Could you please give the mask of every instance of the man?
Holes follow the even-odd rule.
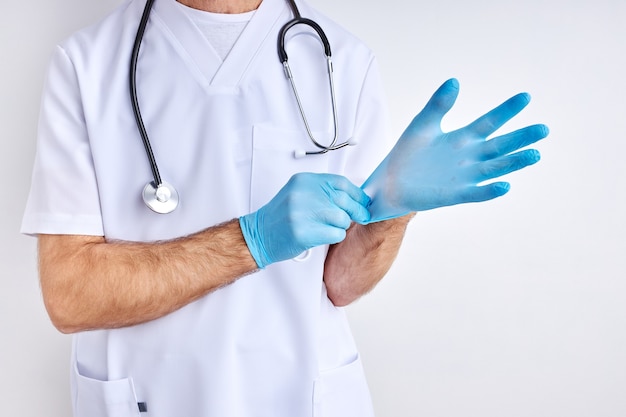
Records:
[[[62,332],[75,333],[72,362],[72,397],[75,416],[367,416],[373,414],[358,354],[341,308],[372,289],[388,270],[398,250],[406,226],[415,211],[497,197],[509,189],[501,183],[479,188],[475,184],[536,162],[536,152],[508,158],[509,153],[548,134],[536,126],[489,146],[477,145],[461,156],[483,162],[494,159],[497,166],[461,172],[440,137],[437,122],[452,105],[458,88],[454,80],[445,83],[388,156],[384,159],[384,107],[374,57],[360,42],[306,4],[298,4],[303,16],[318,22],[332,41],[340,138],[353,138],[358,145],[294,160],[293,150],[312,148],[292,92],[275,51],[279,29],[294,16],[287,2],[276,0],[156,0],[140,50],[137,76],[139,101],[161,173],[179,190],[180,207],[166,215],[152,212],[141,202],[141,192],[150,174],[128,96],[128,63],[145,0],[128,0],[98,24],[81,31],[62,43],[54,53],[43,97],[37,155],[23,232],[38,235],[42,292],[52,322]],[[287,37],[300,89],[314,135],[332,138],[332,114],[321,47],[308,29],[300,29]],[[520,95],[469,127],[475,138],[486,137],[526,105],[528,97]],[[437,163],[424,175],[411,168],[426,160]],[[464,130],[460,141],[446,143],[456,149],[467,149]]]

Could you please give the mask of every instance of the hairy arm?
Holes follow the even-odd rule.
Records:
[[[156,319],[172,312],[216,289],[233,282],[238,278],[257,269],[244,240],[237,219],[189,236],[175,240],[153,243],[106,242],[103,237],[64,235],[39,235],[39,256],[40,278],[45,305],[53,323],[61,332],[70,333],[87,330],[130,326]]]
[[[346,238],[341,242],[330,247],[326,260],[324,274],[324,280],[330,300],[337,306],[346,306],[368,292],[379,282],[388,271],[396,257],[404,236],[407,225],[415,214],[410,214],[396,219],[373,223],[366,225],[354,224],[348,229]]]

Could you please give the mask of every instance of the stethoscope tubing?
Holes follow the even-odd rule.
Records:
[[[279,58],[283,66],[285,74],[289,81],[296,99],[299,111],[309,138],[314,145],[320,149],[319,151],[310,151],[304,152],[304,155],[310,155],[323,154],[329,151],[339,149],[348,145],[348,141],[337,146],[338,134],[338,119],[337,114],[334,83],[332,59],[332,54],[329,40],[320,25],[311,19],[301,17],[293,0],[288,0],[295,18],[289,21],[280,29],[277,42]],[[301,101],[288,60],[288,56],[285,46],[287,32],[296,25],[304,25],[313,29],[318,35],[323,45],[326,58],[332,109],[334,129],[333,138],[329,145],[324,145],[317,141],[312,132]]]
[[[142,16],[134,43],[131,58],[129,81],[131,102],[137,126],[144,145],[145,151],[148,158],[154,181],[156,187],[162,186],[162,182],[156,159],[153,152],[146,128],[142,118],[138,98],[136,80],[137,67],[139,52],[154,0],[147,0]]]
[[[278,38],[278,55],[291,86],[297,102],[300,113],[310,140],[320,150],[316,151],[296,151],[296,157],[307,155],[315,155],[324,154],[332,150],[336,150],[352,144],[348,141],[337,144],[338,134],[338,122],[330,42],[319,24],[310,19],[302,18],[294,0],[287,0],[294,18],[286,23],[280,30]],[[329,145],[324,145],[316,140],[311,130],[298,93],[288,61],[288,56],[285,49],[285,40],[287,32],[296,25],[306,25],[313,29],[319,36],[323,44],[326,57],[334,125],[333,139]],[[142,194],[144,201],[149,208],[158,213],[164,214],[173,211],[178,204],[178,194],[174,187],[162,180],[155,157],[141,113],[138,97],[136,76],[140,49],[152,8],[155,0],[147,0],[138,28],[131,55],[129,74],[129,91],[131,103],[137,127],[143,143],[153,177],[153,181],[147,184]]]

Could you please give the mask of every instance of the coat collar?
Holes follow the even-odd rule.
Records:
[[[286,22],[290,17],[286,0],[263,0],[257,11],[244,30],[226,59],[222,62],[206,38],[193,22],[187,17],[174,0],[156,0],[153,9],[153,15],[158,20],[173,39],[175,46],[185,57],[188,64],[196,67],[194,72],[200,72],[205,86],[236,87],[244,75],[265,42],[276,42],[275,38],[282,21]]]

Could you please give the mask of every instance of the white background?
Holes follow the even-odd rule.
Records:
[[[453,75],[461,81],[461,96],[444,124],[448,128],[458,128],[518,91],[529,91],[534,98],[529,108],[506,129],[541,121],[551,126],[551,137],[538,145],[544,158],[540,164],[510,176],[512,192],[497,201],[420,213],[411,225],[396,265],[375,291],[349,309],[355,335],[360,345],[378,416],[492,417],[621,417],[626,416],[626,175],[623,168],[626,149],[626,2],[622,0],[445,0],[433,1],[313,0],[316,5],[364,39],[378,55],[392,111],[393,132],[397,136],[440,83]],[[0,410],[2,416],[69,417],[68,368],[70,337],[58,334],[49,323],[42,304],[36,276],[35,240],[17,234],[29,185],[40,93],[46,65],[54,45],[77,29],[91,23],[118,4],[120,0],[3,0],[0,9],[0,185],[3,195],[0,223]]]

